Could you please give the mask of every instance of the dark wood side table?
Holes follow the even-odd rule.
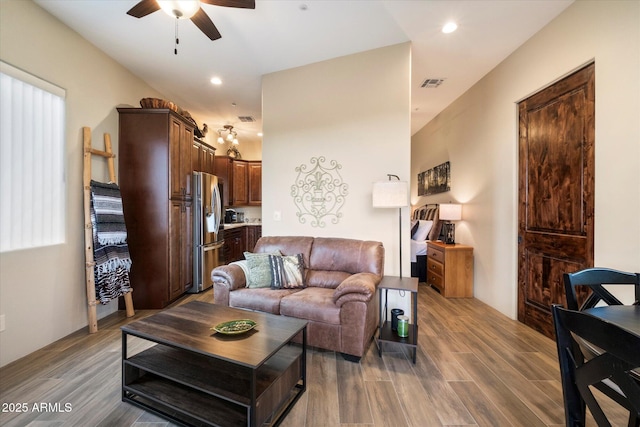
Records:
[[[416,359],[418,336],[417,313],[417,304],[418,278],[410,277],[403,278],[391,276],[384,276],[378,287],[380,307],[384,311],[384,315],[381,314],[380,319],[378,336],[375,341],[380,357],[382,353],[382,346],[384,342],[393,342],[412,347],[413,351],[413,363],[416,364]],[[411,319],[412,323],[409,324],[409,333],[408,337],[399,337],[396,331],[392,331],[391,326],[391,321],[387,319],[387,308],[388,290],[393,290],[409,292],[411,293],[412,314]],[[383,294],[384,296],[384,306],[383,303]]]

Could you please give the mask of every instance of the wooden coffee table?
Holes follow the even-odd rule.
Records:
[[[182,425],[247,426],[278,425],[306,389],[306,321],[274,315],[238,309],[195,301],[166,310],[122,327],[122,399]],[[224,335],[209,329],[219,323],[236,319],[250,319],[258,323],[254,329],[237,335]],[[294,338],[301,336],[301,344],[293,343]],[[133,354],[136,347],[145,349]]]

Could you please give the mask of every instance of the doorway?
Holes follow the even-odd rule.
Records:
[[[594,213],[595,73],[594,64],[592,63],[555,83],[519,103],[519,159],[518,232],[518,320],[550,337],[554,336],[551,315],[551,304],[565,304],[562,274],[593,266],[594,240]]]

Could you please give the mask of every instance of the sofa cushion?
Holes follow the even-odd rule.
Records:
[[[269,255],[269,259],[271,270],[272,279],[271,286],[272,289],[279,289],[283,288],[287,289],[294,288],[300,288],[304,287],[304,266],[302,253],[297,255],[283,256]]]
[[[283,297],[280,304],[280,314],[306,320],[319,322],[340,325],[340,310],[333,301],[334,290],[330,289],[315,287],[308,287],[299,291]]]
[[[307,287],[317,287],[334,289],[347,278],[351,276],[351,273],[340,271],[311,270],[310,270],[308,270],[306,276],[306,282]]]
[[[229,294],[229,306],[233,307],[260,311],[275,314],[280,314],[281,306],[281,299],[295,292],[299,291],[299,289],[287,289],[273,290],[269,288],[243,288],[235,290]]]
[[[272,276],[269,258],[270,254],[264,253],[256,254],[248,252],[244,252],[244,255],[247,261],[247,268],[248,274],[246,278],[247,288],[262,288],[271,287],[272,281]]]
[[[324,238],[318,237],[314,239],[309,261],[306,265],[308,269],[315,270],[321,270],[345,272],[353,274],[361,272],[373,273],[382,276],[383,272],[384,254],[384,248],[380,242],[338,238]]]
[[[287,256],[302,253],[305,266],[307,269],[309,265],[309,259],[314,239],[313,237],[283,236],[262,236],[255,245],[254,252],[257,253],[273,253],[277,252]]]

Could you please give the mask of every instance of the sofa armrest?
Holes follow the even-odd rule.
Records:
[[[214,287],[214,303],[222,305],[229,305],[229,293],[236,289],[242,288],[246,286],[246,278],[243,269],[236,264],[218,266],[212,270],[211,275]]]
[[[333,296],[334,303],[339,307],[348,302],[355,301],[367,302],[371,300],[376,291],[376,288],[381,279],[378,275],[371,273],[358,273],[352,275],[343,281],[335,290]]]
[[[246,287],[246,277],[242,268],[237,265],[231,264],[229,265],[225,265],[219,266],[213,269],[211,275],[212,280],[215,284],[217,282],[229,288],[230,291],[244,287]]]

